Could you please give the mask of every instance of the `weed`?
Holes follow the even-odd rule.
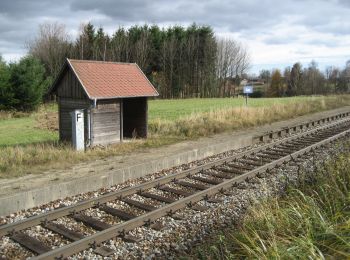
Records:
[[[97,147],[89,150],[85,153],[77,153],[72,150],[69,144],[58,144],[57,119],[57,105],[51,104],[40,107],[38,111],[33,114],[18,118],[8,114],[7,119],[0,120],[0,178],[15,177],[30,173],[39,173],[48,169],[57,168],[63,169],[77,163],[112,156],[124,154],[206,136],[224,132],[252,127],[280,120],[292,118],[310,113],[348,105],[350,100],[350,96],[330,96],[251,99],[248,107],[244,105],[244,99],[239,98],[205,99],[163,100],[150,100],[149,105],[149,138],[145,140],[136,140],[132,142],[112,145],[105,148]],[[4,114],[0,117],[5,118]]]
[[[200,246],[197,250],[197,255],[204,259],[235,259],[239,258],[258,259],[349,259],[350,255],[350,177],[350,153],[345,153],[335,160],[330,162],[317,170],[301,177],[304,183],[298,188],[290,188],[284,198],[275,198],[260,202],[251,208],[238,228],[233,227],[212,239],[212,245]],[[312,174],[312,182],[309,181]]]

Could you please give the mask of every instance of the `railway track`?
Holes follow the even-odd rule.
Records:
[[[133,236],[128,236],[127,232],[143,225],[147,225],[154,229],[158,228],[156,220],[164,216],[179,217],[176,212],[181,209],[187,207],[200,211],[205,211],[205,207],[197,205],[197,201],[206,200],[210,203],[220,202],[212,197],[217,193],[224,193],[234,186],[256,176],[266,171],[289,161],[295,161],[305,153],[350,134],[350,119],[343,119],[330,124],[271,143],[222,159],[184,171],[156,179],[136,186],[113,192],[69,206],[61,208],[17,222],[0,226],[0,237],[7,236],[28,250],[32,251],[35,255],[32,259],[62,259],[92,247],[98,255],[107,256],[114,253],[108,248],[100,245],[105,241],[118,236],[130,241],[136,240]],[[25,233],[25,230],[38,225],[59,235],[63,239],[69,242],[66,245],[53,249],[38,239]],[[55,222],[56,220],[65,217],[96,230],[93,234],[88,236],[82,233]],[[98,210],[118,220],[118,224],[111,224],[85,214],[85,210]],[[116,202],[126,204],[130,207],[136,208],[141,213],[137,215],[125,210],[109,205]],[[145,200],[138,200],[133,197],[137,195]]]

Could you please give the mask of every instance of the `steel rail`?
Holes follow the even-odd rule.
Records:
[[[185,177],[222,164],[244,157],[244,156],[254,154],[280,144],[306,137],[319,131],[327,129],[350,122],[350,119],[345,118],[338,121],[333,121],[332,123],[314,128],[308,131],[296,134],[290,137],[273,142],[221,159],[183,171],[178,173],[172,174],[155,179],[154,180],[106,194],[98,197],[85,200],[72,205],[60,208],[38,215],[16,222],[0,226],[0,237],[8,235],[14,232],[42,224],[44,222],[50,221],[90,208],[130,195],[135,194],[138,192],[159,186]]]
[[[204,199],[217,193],[223,191],[249,179],[261,173],[274,168],[287,162],[314,149],[336,140],[349,134],[350,130],[346,130],[342,132],[292,153],[272,162],[245,173],[241,175],[225,181],[220,184],[211,187],[205,190],[201,191],[155,210],[118,225],[116,225],[85,238],[53,250],[33,258],[34,259],[64,259],[64,258],[80,252],[90,247],[99,245],[101,243],[139,227],[152,222],[162,217],[169,215],[174,212]]]

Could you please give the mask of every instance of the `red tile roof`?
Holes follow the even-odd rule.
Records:
[[[95,61],[77,60],[67,59],[68,63],[78,78],[90,99],[96,99],[130,97],[137,97],[158,96],[158,93],[141,70],[136,63],[121,63],[109,62]]]

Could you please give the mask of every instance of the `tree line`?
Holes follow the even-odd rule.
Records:
[[[156,86],[161,98],[212,97],[224,96],[228,94],[224,88],[228,77],[236,77],[236,82],[240,80],[249,67],[250,62],[247,50],[237,41],[230,39],[218,39],[210,26],[200,26],[193,24],[187,27],[179,26],[173,26],[165,28],[161,28],[156,25],[133,26],[128,28],[120,27],[111,35],[107,34],[102,27],[96,29],[91,23],[81,26],[78,36],[73,39],[67,32],[63,24],[41,24],[37,38],[29,44],[29,54],[38,59],[44,64],[48,77],[55,78],[66,57],[77,59],[125,62],[136,62],[148,78]]]
[[[297,62],[291,67],[286,67],[282,73],[278,68],[271,71],[267,70],[262,70],[259,76],[266,84],[267,88],[266,93],[267,96],[277,97],[303,95],[324,95],[334,93],[347,93],[350,89],[350,60],[346,62],[344,70],[333,66],[327,67],[323,73],[319,68],[317,64],[314,60],[305,68],[302,67],[301,63]]]
[[[172,26],[165,28],[161,28],[155,25],[132,26],[128,28],[120,27],[110,36],[102,27],[96,28],[90,23],[81,26],[76,37],[72,37],[67,31],[64,25],[56,23],[39,25],[38,33],[34,39],[28,43],[28,54],[19,61],[8,64],[3,61],[0,55],[0,109],[33,110],[41,103],[45,94],[60,70],[66,58],[123,62],[136,62],[157,89],[161,98],[214,97],[229,97],[237,94],[241,91],[240,84],[243,78],[246,78],[250,65],[249,53],[244,45],[235,40],[218,38],[210,26],[200,26],[193,24],[187,27],[179,26]],[[264,70],[260,72],[260,79],[266,83],[267,89],[263,91],[266,96],[284,96],[340,93],[349,92],[350,66],[350,60],[344,70],[329,66],[324,73],[319,70],[316,62],[312,62],[308,67],[304,68],[298,63],[286,68],[283,73],[277,69],[272,71]]]

